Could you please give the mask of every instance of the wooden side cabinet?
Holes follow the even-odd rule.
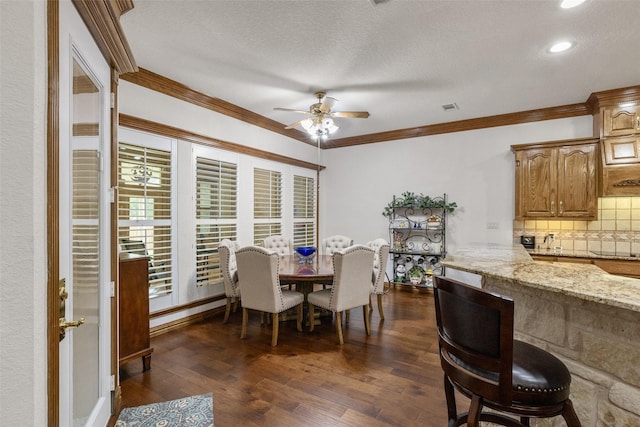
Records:
[[[130,254],[121,254],[119,261],[118,323],[119,337],[119,364],[122,365],[134,359],[142,358],[143,371],[149,370],[151,363],[151,354],[154,350],[150,346],[149,307],[149,281],[148,277],[149,267],[149,258]]]
[[[561,141],[547,143],[512,145],[516,160],[515,183],[516,218],[526,219],[533,218],[562,219],[597,219],[597,176],[599,153],[598,139],[593,138]]]

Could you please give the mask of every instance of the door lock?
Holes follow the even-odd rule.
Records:
[[[67,328],[76,328],[85,323],[85,318],[83,317],[76,321],[67,321],[65,317],[66,313],[66,300],[68,299],[69,295],[66,289],[66,279],[59,279],[59,297],[60,301],[59,310],[59,341],[62,341],[65,337]]]

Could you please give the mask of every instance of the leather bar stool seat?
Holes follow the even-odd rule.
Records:
[[[559,359],[546,351],[525,342],[514,340],[514,352],[512,373],[513,391],[513,402],[529,405],[546,405],[557,404],[567,400],[569,396],[571,377],[569,370]]]

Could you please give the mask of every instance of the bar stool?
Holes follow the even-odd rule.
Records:
[[[512,299],[490,293],[445,277],[436,277],[434,281],[434,294],[441,365],[444,371],[444,386],[450,427],[466,424],[471,427],[478,427],[480,420],[506,426],[529,426],[529,418],[544,418],[562,415],[568,427],[581,427],[569,396],[571,376],[564,363],[551,354],[537,347],[513,338],[514,304]],[[455,389],[471,399],[470,407],[467,413],[458,414],[455,399]],[[483,412],[483,406],[505,414]],[[506,414],[519,416],[518,420]]]

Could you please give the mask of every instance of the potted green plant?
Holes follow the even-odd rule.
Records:
[[[414,192],[405,191],[399,196],[394,196],[391,202],[388,203],[382,214],[386,217],[391,217],[394,208],[404,207],[417,209],[430,208],[436,208],[443,209],[451,214],[457,207],[456,202],[446,202],[443,197],[437,197],[433,198],[427,195],[412,193]]]

